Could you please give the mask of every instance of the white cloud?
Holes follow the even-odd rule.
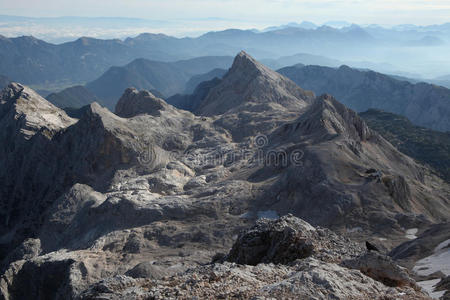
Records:
[[[36,17],[47,16],[108,16],[133,17],[157,20],[171,21],[171,25],[165,24],[145,29],[152,32],[161,31],[170,34],[180,34],[223,29],[228,27],[243,28],[259,28],[291,22],[298,22],[306,20],[321,24],[331,20],[343,20],[360,24],[376,23],[386,25],[393,24],[412,23],[420,25],[450,22],[450,0],[345,0],[197,0],[76,0],[0,0],[0,14],[23,15]],[[135,29],[123,28],[126,33]],[[52,30],[52,28],[44,29],[40,30]]]

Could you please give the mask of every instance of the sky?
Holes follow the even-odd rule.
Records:
[[[99,38],[123,38],[137,35],[143,32],[162,33],[178,37],[190,36],[195,37],[209,31],[217,31],[230,28],[245,29],[262,29],[272,26],[277,26],[293,22],[309,21],[321,25],[329,21],[344,21],[361,25],[375,24],[387,26],[402,24],[429,25],[450,22],[450,0],[333,0],[198,0],[4,0],[0,0],[0,34],[8,37],[31,35],[50,42],[59,43],[76,39],[81,36],[89,36]],[[113,17],[146,19],[141,22],[114,19],[113,23],[104,21],[88,22],[84,20],[72,23],[65,21],[49,24],[48,20],[24,21],[11,21],[3,15],[46,18],[51,17],[76,16],[83,17]]]
[[[163,20],[198,20],[214,18],[218,18],[238,24],[244,23],[265,24],[272,25],[294,21],[305,20],[320,23],[338,19],[360,24],[376,23],[389,25],[394,24],[413,23],[420,25],[442,23],[450,21],[450,0],[337,0],[333,1],[327,0],[75,0],[0,0],[0,14],[39,17],[74,16],[84,16],[97,17],[101,16],[114,17],[130,17]]]

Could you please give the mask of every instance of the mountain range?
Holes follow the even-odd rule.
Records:
[[[58,107],[63,108],[69,107],[78,108],[96,101],[112,110],[125,89],[129,87],[134,87],[140,89],[147,89],[159,97],[164,98],[179,93],[181,93],[187,89],[195,88],[195,84],[205,76],[207,77],[215,74],[207,74],[213,70],[219,68],[227,68],[232,64],[233,57],[200,57],[192,59],[173,62],[163,62],[151,61],[144,59],[138,59],[122,67],[112,67],[96,80],[88,83],[83,87],[79,86],[68,88],[48,96],[46,98]],[[78,103],[73,99],[79,99]],[[196,78],[193,76],[201,76]],[[189,82],[192,78],[193,82]]]
[[[405,116],[415,125],[446,132],[450,130],[450,124],[447,116],[450,112],[450,90],[444,87],[396,76],[388,75],[366,70],[360,70],[343,66],[337,68],[299,65],[283,68],[277,71],[289,78],[299,85],[313,91],[317,94],[329,93],[335,95],[342,103],[359,112],[374,108]],[[231,63],[231,57],[203,57],[199,58],[171,63],[155,62],[142,59],[136,60],[123,67],[113,67],[99,78],[89,83],[83,89],[79,86],[67,89],[47,97],[52,103],[61,108],[79,108],[94,101],[113,109],[123,90],[129,87],[149,90],[160,98],[165,98],[170,103],[180,108],[190,110],[198,106],[205,96],[205,87],[210,87],[210,83],[203,84],[196,93],[195,88],[202,82],[211,80],[216,77],[220,79],[226,73],[226,69]],[[287,59],[281,58],[276,65],[283,63]]]
[[[202,57],[193,59],[180,61],[169,63],[150,61],[143,59],[138,59],[123,67],[113,67],[100,77],[93,81],[86,84],[86,88],[103,100],[103,104],[112,109],[125,89],[131,86],[141,89],[156,90],[166,97],[179,93],[185,90],[187,82],[195,75],[206,73],[215,68],[227,68],[231,65],[232,57]]]
[[[72,118],[28,87],[18,83],[11,83],[0,95],[0,208],[0,271],[0,294],[7,299],[31,298],[39,292],[40,298],[128,298],[140,295],[144,298],[161,298],[182,295],[212,297],[220,292],[210,282],[223,283],[222,293],[231,297],[239,284],[241,298],[266,295],[292,297],[294,292],[307,298],[315,296],[319,291],[335,293],[337,298],[354,297],[363,290],[368,299],[390,294],[405,299],[428,299],[414,279],[383,253],[364,252],[360,244],[368,239],[387,249],[406,241],[411,228],[423,231],[437,223],[448,222],[450,214],[450,185],[435,175],[434,171],[400,152],[353,111],[328,94],[319,96],[298,86],[293,81],[261,64],[245,52],[239,52],[223,79],[214,79],[204,90],[205,96],[194,110],[196,114],[176,108],[148,91],[130,88],[125,90],[113,112],[95,102],[81,109],[77,118]],[[275,288],[273,284],[284,281],[283,273],[293,276],[288,290]],[[321,280],[297,281],[293,278],[317,278],[319,271]],[[324,288],[330,282],[340,283],[335,289]],[[278,220],[257,220],[264,216]],[[265,278],[265,283],[252,278]]]
[[[327,26],[307,29],[293,26],[262,32],[232,29],[207,33],[195,38],[177,38],[161,34],[153,34],[145,33],[138,36],[122,40],[116,39],[105,40],[83,37],[73,41],[60,44],[53,44],[28,36],[14,38],[0,37],[0,73],[14,80],[45,90],[50,90],[83,84],[96,79],[113,66],[123,66],[141,58],[157,61],[179,61],[201,56],[230,56],[242,49],[246,49],[260,58],[275,59],[281,56],[290,56],[300,53],[313,53],[317,56],[331,57],[331,60],[350,61],[367,61],[367,57],[372,57],[372,65],[394,64],[401,72],[425,72],[420,66],[410,67],[416,63],[406,55],[401,55],[407,47],[411,55],[424,55],[423,43],[437,48],[444,53],[447,41],[445,27],[431,31],[427,29],[403,31],[373,27],[361,27],[354,24],[340,29]],[[390,47],[394,57],[379,57],[379,49]],[[441,60],[437,66],[443,71],[449,63]],[[441,41],[437,46],[429,41]],[[432,64],[436,65],[432,60],[421,64]],[[418,45],[405,45],[419,41]]]

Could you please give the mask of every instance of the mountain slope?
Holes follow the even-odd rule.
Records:
[[[192,94],[186,95],[181,94],[177,94],[167,99],[167,103],[168,103],[180,109],[186,110],[192,112],[196,111],[200,105],[209,93],[211,89],[221,83],[221,79],[217,78],[206,81],[200,83],[194,90]]]
[[[93,102],[99,102],[99,99],[91,92],[82,86],[75,86],[63,90],[63,91],[57,93],[53,93],[47,96],[46,99],[58,107],[63,108],[79,108],[83,106],[91,104]]]
[[[372,109],[359,114],[368,124],[371,128],[375,130],[401,151],[407,155],[423,163],[431,166],[436,170],[448,181],[450,180],[450,132],[444,133],[413,125],[407,118],[390,113]]]
[[[134,87],[140,89],[157,90],[167,97],[183,91],[186,84],[192,76],[204,73],[216,68],[227,68],[231,63],[232,57],[202,57],[189,60],[168,63],[164,62],[151,61],[144,59],[138,59],[123,67],[113,67],[96,80],[86,84],[86,88],[100,98],[107,107],[113,109],[120,96],[127,87]]]
[[[211,79],[217,78],[221,79],[227,72],[227,70],[218,68],[206,73],[193,76],[186,84],[185,90],[184,90],[183,94],[187,94],[188,95],[194,93],[195,90],[198,86],[200,84],[203,82],[213,80]]]
[[[421,126],[442,131],[450,130],[450,95],[450,89],[425,83],[412,84],[408,82],[396,80],[389,76],[371,71],[361,71],[342,66],[338,69],[316,66],[294,66],[281,69],[278,71],[304,88],[312,90],[318,94],[327,93],[334,95],[337,99],[350,108],[359,112],[374,108],[383,110],[405,116],[415,124]]]

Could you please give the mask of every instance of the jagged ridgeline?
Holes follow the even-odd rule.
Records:
[[[387,247],[404,239],[406,228],[424,228],[432,224],[447,221],[450,215],[449,185],[427,168],[399,151],[364,122],[357,114],[329,95],[318,96],[298,86],[291,80],[259,63],[244,52],[240,52],[225,76],[206,87],[191,112],[176,108],[150,92],[127,89],[117,104],[114,113],[96,103],[86,106],[71,117],[24,85],[13,83],[3,90],[0,99],[0,190],[1,294],[8,299],[31,298],[39,291],[42,298],[94,298],[104,293],[109,297],[128,297],[129,287],[144,297],[165,298],[147,288],[140,289],[134,276],[159,277],[185,271],[188,267],[209,262],[216,252],[228,253],[238,233],[262,216],[278,217],[290,213],[311,223],[294,230],[302,231],[313,226],[324,226],[341,233],[350,232],[356,242],[362,242],[369,236],[373,239],[385,239]],[[426,297],[414,290],[415,285],[399,271],[405,290],[387,289],[385,282],[364,267],[384,258],[370,255],[363,260],[351,261],[347,267],[311,260],[304,276],[310,276],[319,269],[325,278],[337,280],[341,273],[350,281],[359,283],[369,299],[379,294],[392,292],[394,297]],[[237,271],[241,267],[218,262],[214,269]],[[288,268],[280,266],[275,275],[290,272]],[[263,296],[263,285],[250,287]],[[249,268],[246,273],[267,275],[271,272],[254,273],[257,269]],[[207,268],[194,271],[202,274]]]

